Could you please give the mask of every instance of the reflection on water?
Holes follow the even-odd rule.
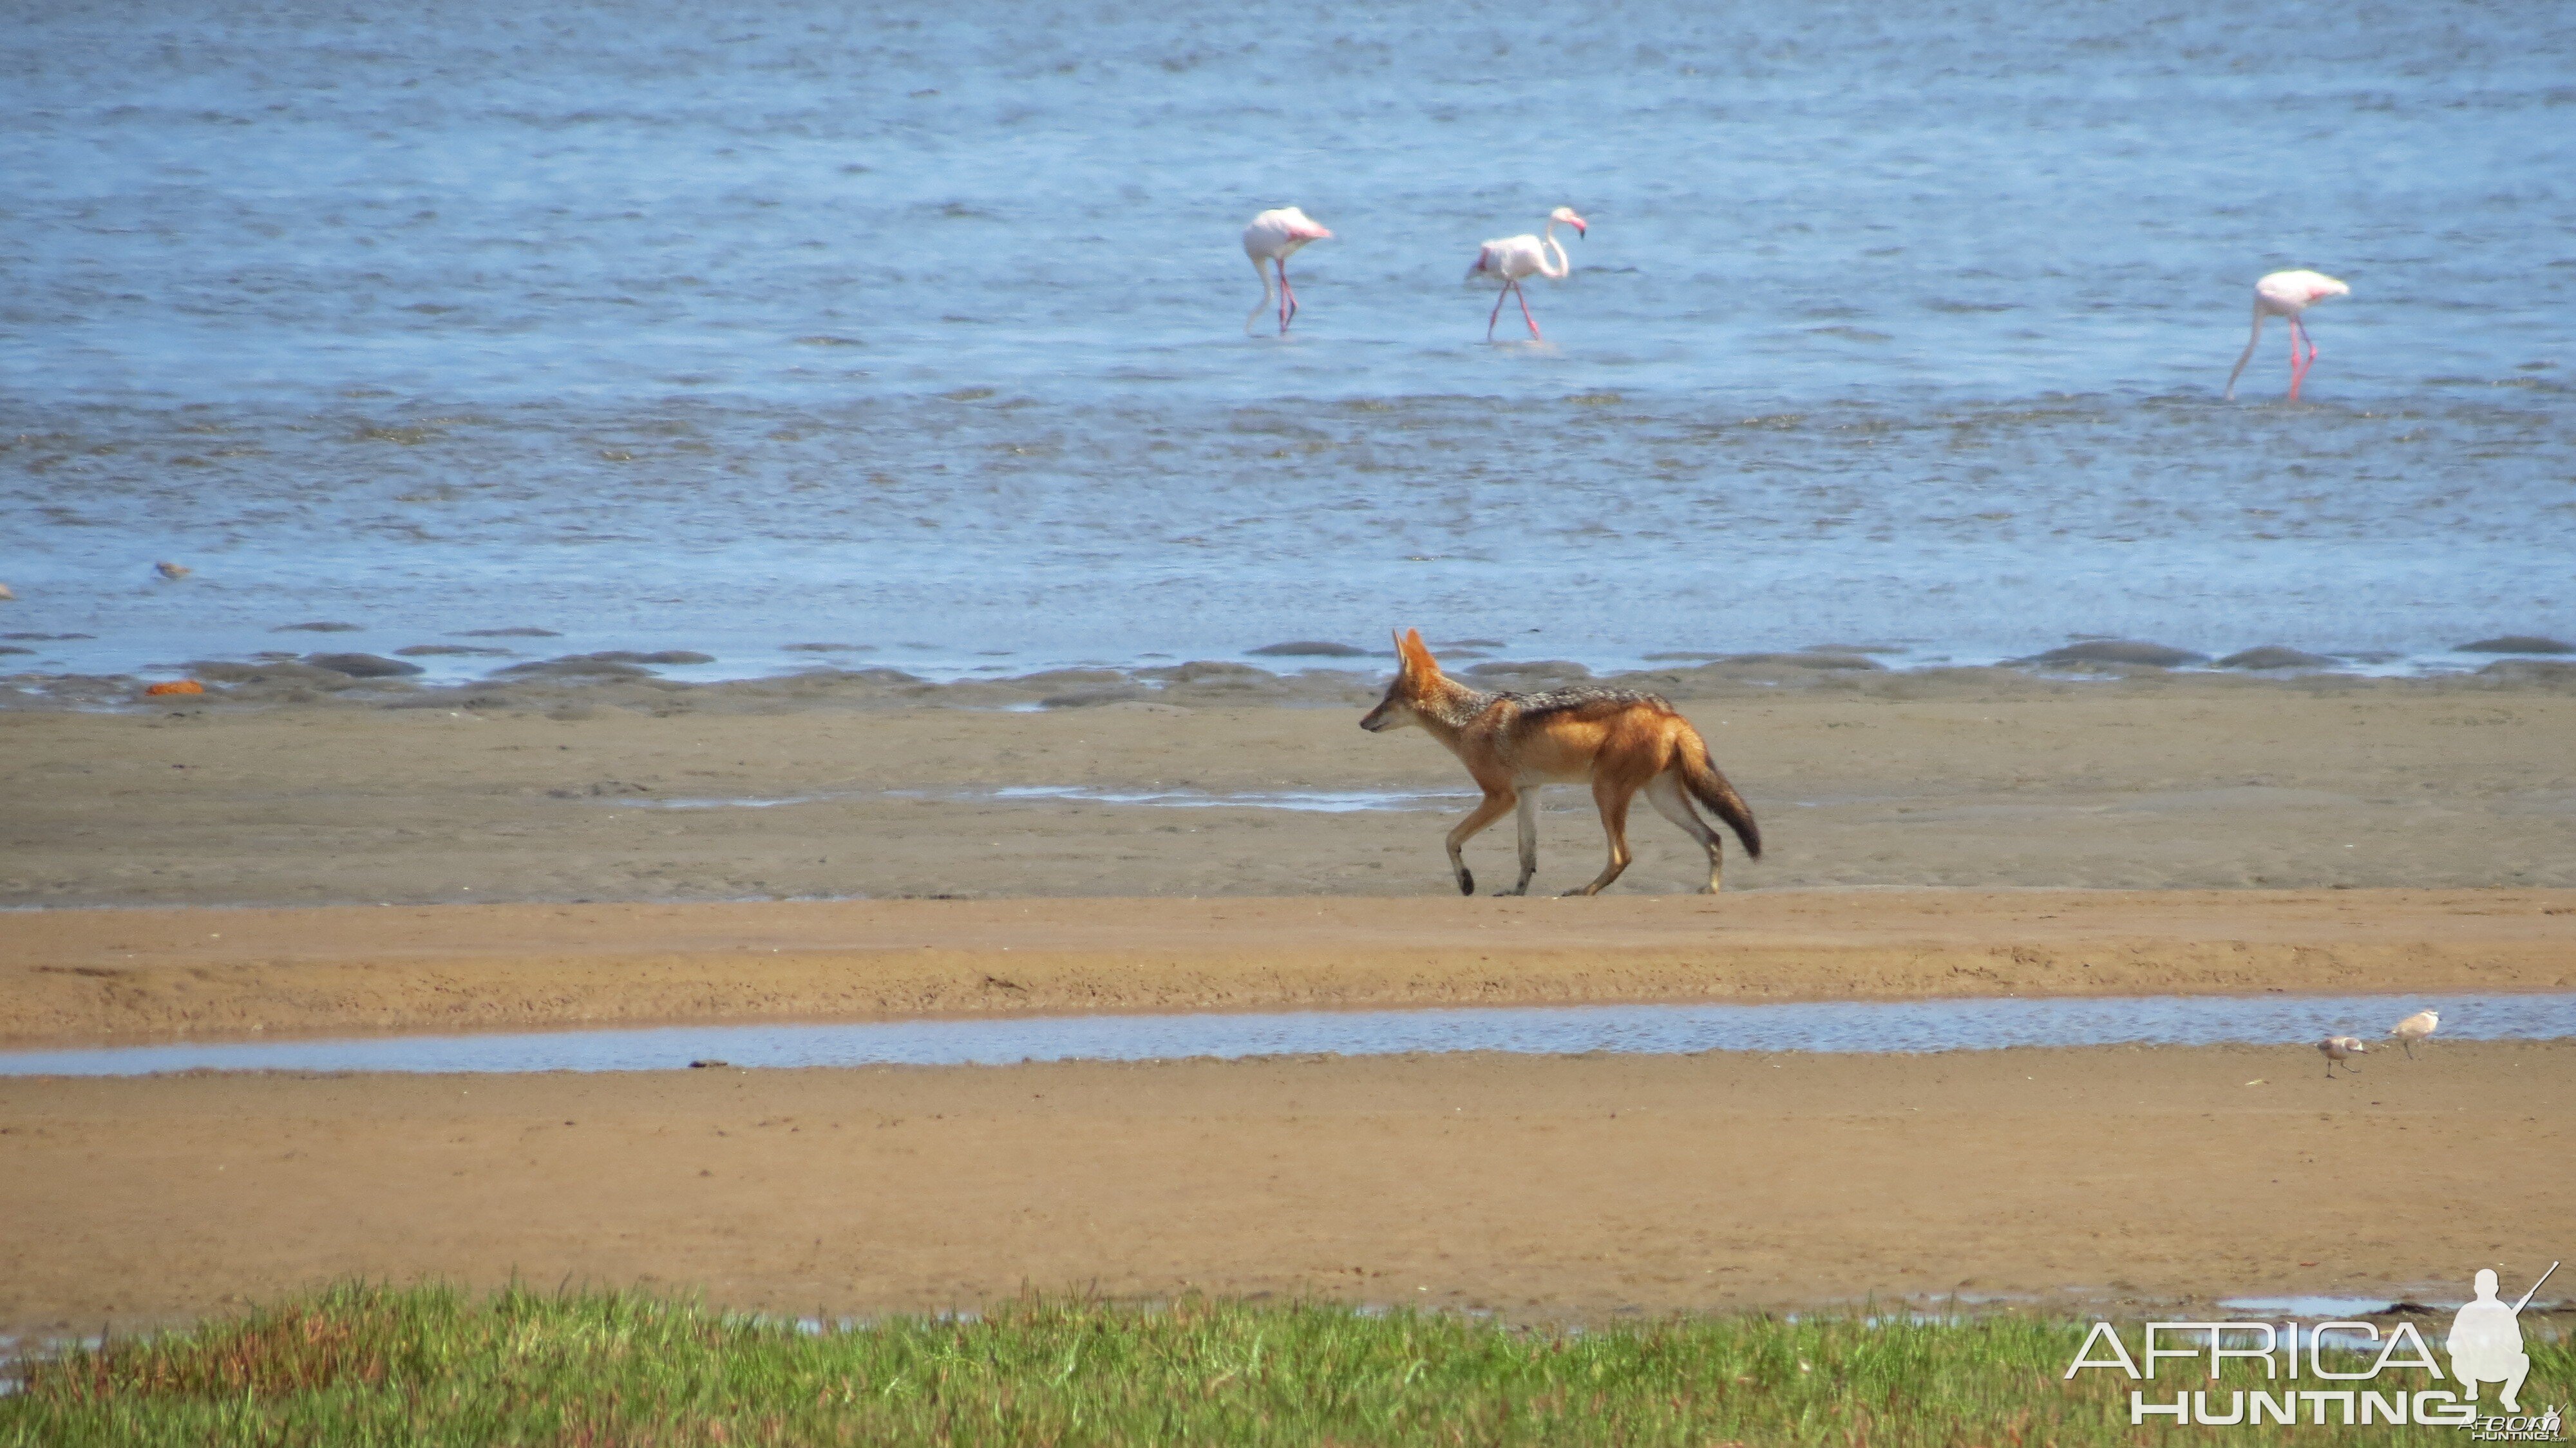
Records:
[[[42,635],[9,668],[119,671],[295,645],[276,627],[328,619],[379,655],[505,626],[558,631],[526,653],[689,648],[749,675],[836,655],[953,677],[1012,649],[1017,668],[1227,657],[1301,638],[1378,647],[1395,620],[1606,668],[1662,651],[1881,644],[1911,663],[2020,657],[2096,632],[2223,654],[2255,644],[2429,658],[2499,632],[2576,635],[2569,356],[2576,128],[2563,124],[2576,10],[2184,0],[2157,13],[2012,0],[1977,13],[1862,4],[1330,8],[1279,0],[1182,10],[967,0],[934,13],[778,0],[551,9],[472,0],[417,10],[106,0],[17,13],[0,98],[0,507],[12,630]],[[1479,240],[1528,228],[1560,201],[1593,218],[1570,280],[1538,291],[1553,347],[1483,346],[1485,297],[1458,284]],[[2312,317],[2323,351],[2304,406],[2282,406],[2278,336],[2239,407],[2217,405],[2256,274],[2323,265],[2356,289]],[[1337,232],[1296,259],[1305,312],[1287,341],[1240,335],[1256,286],[1234,240],[1251,211],[1294,200]],[[479,672],[490,657],[427,655],[433,677]],[[2340,163],[2281,165],[2288,144]]]
[[[2331,1032],[2374,1036],[2422,1003],[2410,997],[2265,997],[2014,998],[1753,1005],[1629,1005],[1028,1018],[676,1027],[461,1036],[427,1036],[0,1052],[0,1075],[126,1075],[189,1069],[458,1072],[656,1070],[708,1059],[740,1067],[1005,1064],[1027,1060],[1135,1060],[1304,1054],[1376,1055],[1414,1052],[1619,1053],[1674,1054],[1719,1050],[1888,1053],[2107,1045],[2305,1044]],[[2445,1040],[2576,1037],[2576,993],[2441,998]],[[2314,1057],[2303,1051],[2281,1070],[2303,1069]]]

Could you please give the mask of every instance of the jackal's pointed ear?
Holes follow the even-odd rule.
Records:
[[[1417,629],[1408,629],[1397,640],[1398,652],[1406,672],[1426,676],[1435,675],[1440,671]]]

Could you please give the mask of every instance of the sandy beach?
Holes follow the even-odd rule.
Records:
[[[1986,673],[1763,691],[1718,683],[1682,700],[1762,819],[1771,853],[1733,861],[1726,895],[1686,895],[1696,852],[1642,819],[1637,867],[1596,900],[1456,898],[1439,855],[1459,776],[1427,738],[1362,736],[1351,699],[1136,701],[1015,711],[900,698],[677,690],[402,709],[343,698],[113,713],[0,712],[0,899],[0,954],[0,1039],[26,1044],[683,1021],[1517,1002],[1830,999],[1976,995],[2569,990],[2576,965],[2576,697],[2536,684],[2134,678],[2078,684]],[[476,1077],[272,1075],[0,1080],[0,1330],[51,1333],[183,1318],[346,1274],[647,1283],[777,1312],[841,1314],[965,1306],[1024,1288],[1305,1294],[1567,1316],[1961,1295],[2075,1310],[2263,1292],[2440,1293],[2476,1264],[2546,1257],[2576,1224],[2548,1166],[2576,1143],[2576,1045],[2440,1042],[2329,1083],[2306,1047],[1999,1051],[1928,1056],[1442,1057]],[[1544,817],[1541,887],[1576,884],[1598,864],[1587,804]],[[1509,857],[1501,833],[1470,857],[1489,870]],[[1390,809],[1281,808],[1360,796]]]
[[[683,1021],[1698,1000],[1743,1001],[1960,996],[2565,990],[2576,986],[2576,890],[2070,891],[1815,890],[1578,899],[1105,899],[46,911],[0,917],[0,1042],[26,1044],[396,1030],[519,1029]]]
[[[454,1077],[218,1077],[0,1082],[0,1332],[96,1332],[224,1308],[339,1275],[652,1284],[751,1309],[825,1315],[968,1306],[1029,1287],[1163,1298],[1188,1289],[1487,1308],[1544,1317],[1962,1296],[2073,1311],[2251,1293],[2456,1296],[2476,1265],[2546,1263],[2576,1231],[2561,1169],[2576,1140],[2576,1044],[2450,1044],[2327,1082],[2306,1047],[1956,1053],[1936,1056],[1424,1057],[927,1069]]]
[[[1419,732],[1367,736],[1354,723],[1376,692],[1357,674],[1282,681],[1244,670],[1153,692],[1103,682],[896,686],[846,675],[696,688],[656,681],[450,691],[246,704],[229,697],[127,714],[0,709],[0,905],[278,905],[958,896],[1439,896],[1451,890],[1440,837],[1467,806],[1459,765]],[[1867,674],[1710,668],[1622,678],[1670,693],[1760,817],[1769,853],[1750,863],[1729,842],[1729,889],[1843,886],[2148,888],[2576,887],[2576,692],[2548,681],[2315,679],[2296,683],[2179,675],[2069,682],[2002,670]],[[1588,798],[1559,788],[1542,819],[1539,891],[1570,889],[1598,871],[1603,845]],[[1697,850],[1661,820],[1640,816],[1622,894],[1688,891],[1704,883]],[[1511,833],[1480,837],[1468,857],[1486,880],[1508,879]],[[1402,805],[1337,812],[1276,806],[1316,798]]]

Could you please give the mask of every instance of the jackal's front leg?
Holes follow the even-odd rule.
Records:
[[[1515,806],[1518,797],[1512,792],[1495,793],[1490,791],[1471,814],[1447,835],[1447,852],[1461,895],[1474,895],[1474,877],[1463,861],[1463,847],[1471,839]]]

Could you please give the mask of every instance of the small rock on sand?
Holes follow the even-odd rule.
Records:
[[[2047,665],[2085,664],[2127,665],[2170,668],[2188,664],[2208,662],[2208,656],[2187,650],[2148,642],[2127,640],[2090,640],[2056,648],[2017,662]]]
[[[2220,667],[2247,670],[2263,670],[2330,667],[2339,661],[2334,659],[2283,646],[2258,646],[2225,656],[2217,661]]]
[[[1335,658],[1366,657],[1366,649],[1338,642],[1305,640],[1276,643],[1248,650],[1249,655],[1268,657],[1331,657]]]
[[[306,656],[304,662],[314,667],[326,669],[355,678],[383,678],[419,675],[424,671],[419,665],[367,653],[319,653]]]
[[[2457,646],[2460,652],[2515,654],[2543,654],[2552,655],[2576,653],[2576,644],[2540,636],[2513,635],[2482,640]]]

